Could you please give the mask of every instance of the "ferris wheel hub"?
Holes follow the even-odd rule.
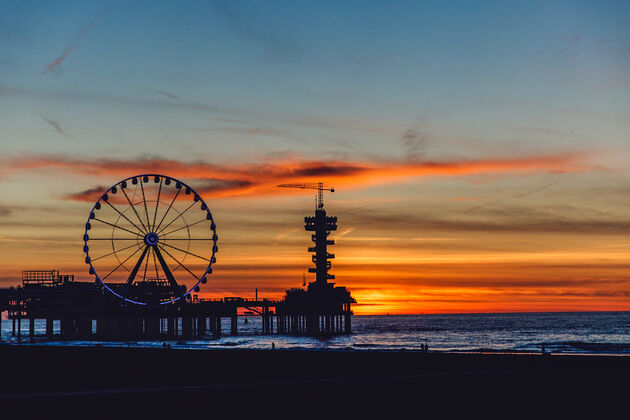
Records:
[[[144,237],[144,241],[147,245],[152,246],[156,245],[157,244],[159,240],[159,236],[155,233],[154,232],[150,232]]]

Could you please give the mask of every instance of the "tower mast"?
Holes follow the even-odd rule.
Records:
[[[334,188],[325,188],[322,182],[314,184],[282,184],[277,187],[284,187],[304,189],[313,189],[317,190],[317,195],[315,212],[314,216],[304,218],[306,231],[314,232],[311,236],[314,246],[307,248],[309,252],[313,253],[312,258],[315,267],[309,267],[308,272],[316,274],[316,280],[309,288],[312,286],[323,289],[334,286],[328,282],[328,279],[334,280],[335,276],[329,273],[331,266],[331,260],[335,258],[334,254],[328,253],[328,246],[334,245],[334,241],[327,238],[333,230],[337,230],[337,217],[333,216],[327,216],[324,206],[323,199],[323,192],[326,191],[334,192]]]

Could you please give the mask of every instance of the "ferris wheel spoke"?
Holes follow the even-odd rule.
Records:
[[[109,241],[122,240],[132,240],[136,241],[139,239],[137,238],[116,238],[112,237],[108,238],[91,238],[90,236],[89,241],[96,240],[105,240]]]
[[[146,233],[143,229],[140,228],[133,222],[121,212],[114,206],[107,201],[105,202],[121,216],[129,222],[137,229],[141,232]]]
[[[146,218],[147,224],[147,230],[150,231],[151,229],[151,227],[148,212],[146,200],[145,193],[143,185],[144,183],[141,177],[140,179],[140,183],[142,194],[143,199],[143,203],[145,211]]]
[[[105,279],[106,279],[119,268],[132,257],[141,249],[140,247],[136,250],[123,261],[115,268],[111,271],[104,277],[101,280],[103,283]]]
[[[200,220],[200,221],[189,224],[166,233],[161,233],[160,236],[163,237],[175,232],[179,231],[186,228],[191,227],[200,223],[206,222],[209,220],[204,218],[205,219]]]
[[[114,250],[113,252],[106,254],[96,258],[90,260],[93,262],[112,255],[118,252],[121,252],[126,250],[135,246],[140,246],[143,244],[140,244],[136,243],[123,248],[118,250]]]
[[[145,226],[136,209],[132,202],[126,193],[125,189],[121,188],[122,191],[125,197],[136,216],[143,227],[144,228],[143,232],[146,233],[148,232],[148,228]],[[134,194],[134,199],[135,197],[135,192]],[[136,190],[137,192],[137,188],[136,186]]]
[[[176,258],[171,254],[163,247],[160,247],[162,250],[176,262],[177,262],[178,266],[180,266],[186,270],[196,281],[200,281],[200,279],[191,271]]]
[[[179,251],[198,258],[206,261],[210,262],[210,259],[203,257],[177,247],[170,245],[166,243],[162,242],[162,245],[167,246],[171,248],[175,249]]]
[[[179,189],[173,198],[162,218],[160,222],[155,230],[158,230],[163,222],[166,216],[169,212],[178,196],[181,191],[181,189]]]
[[[158,279],[159,281],[160,278],[158,270],[158,265],[155,251],[154,249],[152,253],[153,257],[153,260],[156,277],[156,279]]]
[[[138,236],[143,236],[138,233],[114,224],[108,222],[97,218],[95,218],[92,220],[98,221],[111,226],[128,232]]]
[[[197,203],[194,202],[189,206],[182,212],[172,220],[157,233],[159,234],[163,231],[174,222],[181,217],[191,208]]]
[[[158,208],[160,200],[161,191],[163,182],[163,178],[160,178],[160,182],[157,199],[156,202],[155,211],[154,209],[153,227],[151,228],[155,228],[156,219],[157,215]]]
[[[213,238],[167,238],[163,240],[174,241],[213,241]]]
[[[163,271],[167,278],[170,284],[176,293],[176,295],[180,295],[179,285],[177,283],[173,275],[163,257],[159,249],[156,245],[153,245],[154,252],[158,259]]]

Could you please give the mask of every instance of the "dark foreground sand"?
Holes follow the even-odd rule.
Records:
[[[630,357],[505,354],[473,354],[352,351],[207,350],[24,346],[0,345],[0,414],[0,418],[15,418],[8,412],[21,411],[20,418],[177,418],[181,417],[200,418],[226,417],[235,418],[348,418],[352,417],[419,418],[483,418],[490,415],[505,418],[612,418],[616,412],[619,418],[627,418],[630,404]]]

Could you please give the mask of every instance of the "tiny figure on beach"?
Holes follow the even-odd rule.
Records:
[[[247,324],[248,323],[248,319],[246,318],[244,318],[244,324]]]
[[[546,355],[547,354],[546,349],[544,344],[542,344],[541,349],[541,353],[542,355]]]
[[[275,342],[272,342],[272,347],[271,345],[272,350],[275,350]]]
[[[424,346],[424,352],[427,353],[428,351],[428,345],[425,341]]]

